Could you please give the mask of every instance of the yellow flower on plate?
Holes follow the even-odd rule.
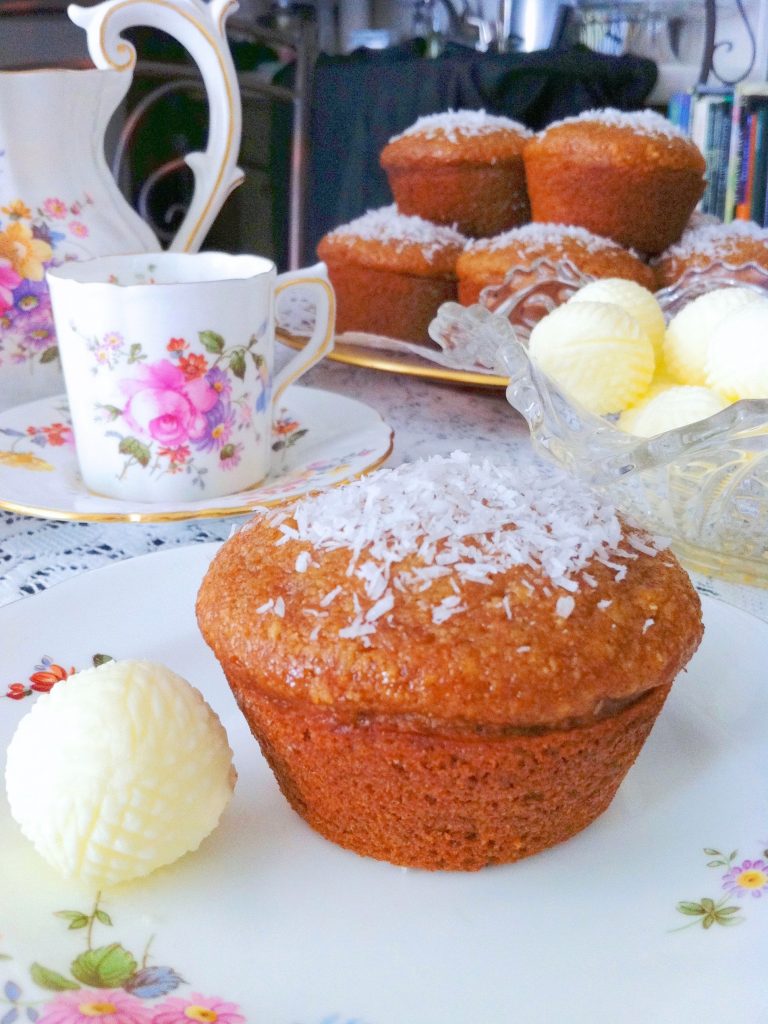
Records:
[[[13,468],[20,468],[35,471],[53,471],[54,467],[48,462],[30,453],[5,451],[0,451],[0,465],[9,466]]]
[[[19,219],[24,218],[28,219],[32,217],[32,212],[21,199],[17,199],[2,207],[2,212],[15,219]]]
[[[42,280],[44,275],[44,263],[52,258],[52,249],[48,243],[34,237],[29,227],[19,221],[12,221],[0,235],[0,257],[9,260],[13,268],[21,277],[32,280]]]
[[[758,890],[768,885],[768,873],[757,868],[753,868],[742,871],[735,879],[737,885],[744,889],[751,890]]]

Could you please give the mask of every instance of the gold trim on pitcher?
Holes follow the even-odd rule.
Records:
[[[166,0],[151,0],[157,6],[172,10],[197,29],[213,50],[223,78],[229,115],[225,147],[217,176],[203,209],[192,228],[183,246],[183,251],[189,252],[202,225],[209,212],[222,181],[232,148],[234,121],[234,99],[217,40],[203,24],[191,15]],[[115,48],[116,52],[129,51],[132,56],[127,62],[121,65],[116,63],[108,53],[105,36],[106,27],[113,14],[122,9],[146,2],[146,0],[124,0],[105,14],[99,30],[99,41],[104,59],[114,70],[123,71],[135,65],[136,52],[133,46],[124,42],[118,42]],[[223,36],[225,16],[232,7],[236,5],[236,0],[232,0],[220,14],[219,27]]]

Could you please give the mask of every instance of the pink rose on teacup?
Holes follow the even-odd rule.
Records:
[[[0,313],[7,311],[13,304],[13,289],[21,283],[21,278],[12,265],[10,261],[0,256]]]
[[[133,430],[166,446],[171,447],[198,440],[205,434],[207,427],[206,413],[219,401],[219,395],[201,375],[190,380],[179,368],[166,359],[140,368],[135,379],[121,381],[120,387],[129,400],[123,412],[126,421]]]

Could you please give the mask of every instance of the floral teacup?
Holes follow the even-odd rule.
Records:
[[[333,347],[335,300],[327,279],[297,274],[277,275],[274,263],[262,257],[207,253],[192,255],[164,253],[99,258],[65,265],[47,272],[80,469],[85,485],[94,492],[114,498],[145,502],[186,501],[234,493],[259,483],[270,471],[272,412],[280,393]],[[275,295],[296,284],[313,292],[318,312],[315,330],[306,347],[273,377]]]

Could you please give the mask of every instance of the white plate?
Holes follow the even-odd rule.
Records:
[[[162,660],[195,682],[222,718],[233,746],[240,781],[220,827],[196,853],[142,881],[102,894],[100,908],[113,923],[94,920],[90,944],[98,949],[117,942],[141,964],[148,941],[147,966],[170,968],[185,980],[168,996],[137,1000],[148,1016],[171,997],[206,1006],[197,994],[232,1002],[252,1024],[584,1024],[755,1024],[768,1019],[765,973],[768,896],[733,895],[721,887],[729,867],[741,870],[746,860],[765,864],[768,690],[765,684],[768,626],[725,605],[705,599],[706,637],[687,674],[681,676],[641,756],[604,817],[566,844],[520,863],[464,875],[400,869],[348,853],[317,836],[288,808],[243,721],[216,662],[198,635],[192,610],[197,587],[216,546],[206,545],[154,554],[107,567],[0,610],[4,681],[25,684],[45,654],[62,666],[87,666],[96,652]],[[19,833],[0,795],[0,954],[0,1015],[11,1000],[42,1014],[48,1000],[96,997],[45,991],[31,981],[30,964],[36,963],[71,979],[70,964],[87,948],[88,928],[70,929],[59,911],[93,912],[92,897],[59,880]],[[0,750],[34,697],[0,700]],[[678,903],[710,905],[720,908],[719,919],[704,929],[705,913],[681,914]],[[236,1024],[241,1018],[219,1008],[218,1024]],[[75,1014],[55,1020],[84,1024]],[[188,1024],[182,1010],[172,1021]]]
[[[199,501],[155,504],[120,501],[96,495],[86,489],[79,474],[71,432],[66,396],[46,398],[0,413],[0,508],[28,515],[65,520],[153,522],[220,517],[247,513],[256,506],[276,505],[306,493],[337,485],[378,467],[387,459],[392,449],[392,430],[372,408],[359,401],[338,394],[295,385],[286,390],[273,433],[273,468],[262,485],[220,498],[206,498]]]

